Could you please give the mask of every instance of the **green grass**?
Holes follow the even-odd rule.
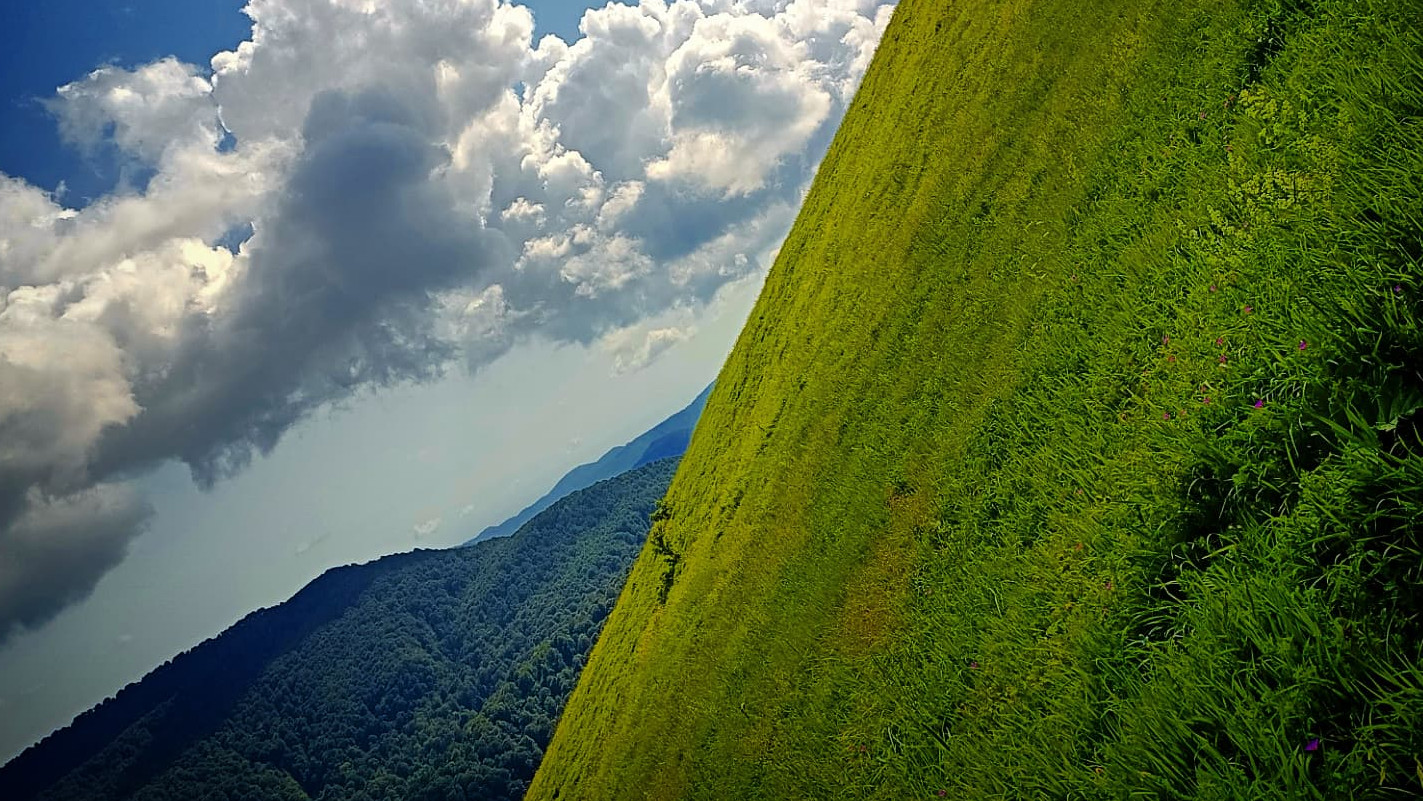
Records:
[[[645,548],[561,720],[529,799],[1282,798],[1408,798],[1423,792],[1423,333],[1423,8],[1409,0],[1241,0],[1234,2],[903,1],[712,396]]]

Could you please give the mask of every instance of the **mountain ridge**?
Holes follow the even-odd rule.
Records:
[[[676,458],[654,462],[568,494],[507,537],[465,548],[419,550],[327,570],[281,604],[252,612],[233,626],[169,660],[0,767],[7,799],[173,799],[201,797],[328,799],[446,796],[457,791],[485,798],[517,798],[536,765],[556,717],[646,532],[648,516],[675,469]],[[406,774],[401,764],[422,767]]]
[[[629,442],[612,448],[597,460],[574,467],[567,473],[545,494],[508,519],[487,527],[462,545],[466,545],[512,534],[524,523],[557,500],[576,490],[584,488],[596,482],[660,459],[677,456],[685,451],[691,433],[713,387],[709,385],[685,407]]]

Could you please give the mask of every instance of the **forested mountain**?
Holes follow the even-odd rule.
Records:
[[[652,799],[1398,799],[1423,797],[1423,4],[1416,0],[901,0],[711,396],[677,476],[529,790],[529,801]]]
[[[0,796],[7,801],[129,799],[187,801],[194,799],[517,799],[523,795],[556,720],[646,533],[650,514],[671,478],[677,460],[665,459],[572,493],[533,518],[513,536],[453,550],[419,551],[328,571],[283,604],[251,614],[226,631],[171,660],[0,768]]]
[[[686,407],[628,443],[611,449],[596,461],[576,467],[563,476],[549,492],[509,519],[486,528],[465,544],[470,544],[492,538],[510,535],[535,515],[569,493],[651,462],[680,455],[686,450],[691,435],[712,388],[708,386]]]

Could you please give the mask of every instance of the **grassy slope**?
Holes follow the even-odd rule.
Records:
[[[562,719],[529,799],[1041,797],[1382,797],[1423,791],[1422,452],[1419,436],[1423,222],[1423,39],[1416,1],[1233,2],[904,0],[715,390],[651,536]]]

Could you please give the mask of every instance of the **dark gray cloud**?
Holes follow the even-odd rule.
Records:
[[[150,516],[150,508],[128,487],[103,483],[66,496],[48,497],[38,491],[31,491],[18,511],[12,508],[1,519],[5,529],[0,544],[0,643],[24,626],[33,627],[50,619],[66,606],[87,596],[102,575],[121,560],[130,541],[140,533]]]
[[[214,321],[198,314],[185,319],[184,346],[164,373],[134,384],[135,397],[142,410],[129,425],[109,429],[100,444],[96,469],[101,475],[173,456],[187,462],[200,482],[207,485],[244,467],[255,452],[268,452],[290,427],[314,409],[344,398],[357,389],[435,378],[454,355],[454,345],[434,333],[431,293],[473,278],[490,265],[510,261],[503,236],[462,215],[446,188],[427,179],[449,161],[447,153],[432,143],[427,120],[391,92],[370,88],[355,95],[330,91],[315,97],[303,129],[306,145],[270,218],[250,242],[247,273],[231,298],[231,312]]]

